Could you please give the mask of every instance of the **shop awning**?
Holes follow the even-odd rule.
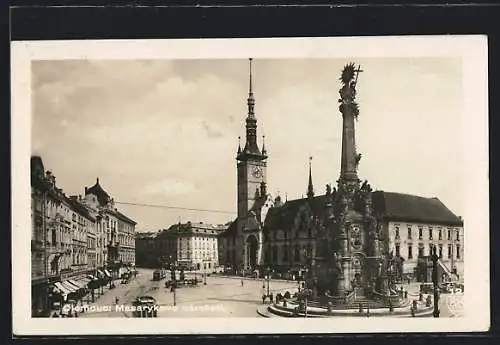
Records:
[[[69,282],[67,281],[63,281],[61,284],[65,287],[66,287],[67,290],[71,293],[75,292],[79,290],[80,289]]]
[[[110,278],[112,277],[110,273],[106,268],[104,271],[104,272],[107,277]]]
[[[80,289],[85,288],[85,286],[86,284],[80,280],[71,280],[70,278],[69,282],[74,285]]]
[[[85,287],[91,280],[92,282],[92,279],[87,277],[83,277],[85,278],[81,278],[80,281],[81,282],[84,284]]]
[[[65,286],[60,282],[55,282],[54,284],[57,290],[63,295],[67,295],[72,292]]]

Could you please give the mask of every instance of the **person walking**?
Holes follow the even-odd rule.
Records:
[[[245,286],[244,285],[244,281],[245,280],[241,279],[241,287]]]

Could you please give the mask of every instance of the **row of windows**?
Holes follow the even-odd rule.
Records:
[[[453,251],[453,245],[449,244],[447,247],[447,258],[450,259],[454,256],[457,260],[461,258],[461,247],[458,243],[455,247],[456,249],[454,254]],[[413,259],[413,245],[409,244],[408,247],[408,255],[407,259]],[[443,258],[443,247],[440,243],[437,248],[437,253],[439,258]],[[395,244],[395,256],[401,256],[401,252],[400,248],[401,248],[399,244]],[[424,246],[418,246],[418,256],[419,258],[424,256]],[[429,244],[428,251],[428,255],[432,255],[433,244]]]
[[[418,232],[418,236],[419,240],[423,240],[423,228],[419,227]],[[396,226],[395,229],[395,238],[398,239],[400,238],[400,230],[398,226]],[[431,240],[433,239],[433,229],[429,227],[428,232],[428,239]],[[412,228],[408,227],[407,231],[407,235],[408,239],[412,239]],[[452,238],[452,230],[448,228],[447,233],[447,240],[451,240]],[[438,229],[438,240],[442,240],[443,238],[443,233],[442,229]],[[460,241],[460,231],[456,229],[455,236],[456,237],[454,237],[456,241]]]

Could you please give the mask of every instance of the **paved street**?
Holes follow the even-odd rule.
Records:
[[[117,280],[115,289],[107,291],[93,305],[97,308],[110,307],[111,311],[85,312],[79,317],[131,317],[131,312],[115,311],[115,297],[119,298],[119,304],[126,304],[130,305],[135,298],[142,295],[150,295],[157,299],[160,309],[158,313],[158,317],[257,317],[256,308],[263,303],[261,299],[263,280],[249,279],[243,279],[244,283],[241,287],[241,278],[234,277],[207,277],[207,286],[202,283],[195,287],[183,287],[176,290],[176,302],[174,307],[174,295],[169,289],[165,288],[165,279],[158,281],[152,281],[152,269],[139,269],[139,275],[128,284],[121,284]],[[297,290],[297,282],[275,281],[270,281],[270,291],[275,295],[279,292],[283,293],[288,290],[291,294]],[[191,278],[192,274],[186,274],[186,278]],[[202,275],[198,274],[198,280]]]
[[[462,304],[463,302],[463,293],[458,293],[454,294],[448,293],[441,293],[440,296],[439,305],[440,313],[440,317],[458,317],[463,316]],[[413,282],[410,284],[404,284],[402,285],[404,289],[407,290],[411,299],[418,299],[420,288],[420,283]],[[398,285],[398,289],[401,286],[401,285]]]
[[[131,305],[136,296],[149,295],[155,298],[160,306],[158,317],[257,317],[256,308],[262,304],[261,298],[263,291],[263,279],[244,279],[242,287],[240,277],[223,277],[217,276],[207,277],[207,285],[201,283],[196,287],[183,287],[176,290],[174,307],[174,295],[165,285],[165,279],[158,281],[152,281],[152,269],[139,269],[139,274],[127,284],[120,284],[119,280],[115,282],[116,288],[111,290],[105,289],[105,294],[90,305],[102,310],[84,312],[78,316],[83,317],[131,317],[131,312],[116,310],[115,297],[119,298],[118,305]],[[456,317],[461,315],[460,309],[463,298],[462,294],[441,294],[440,303],[441,317]],[[291,294],[297,290],[297,283],[284,281],[270,281],[270,291],[275,295],[279,292],[283,293],[288,290]],[[419,291],[419,283],[403,284],[404,289],[408,290],[410,298],[417,299]],[[187,273],[185,278],[191,278],[195,276]],[[198,280],[202,279],[201,274],[198,274]]]

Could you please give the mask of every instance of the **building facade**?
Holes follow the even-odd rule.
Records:
[[[44,316],[49,308],[55,293],[61,292],[61,286],[75,287],[89,275],[95,276],[98,272],[106,272],[107,256],[106,242],[112,231],[107,228],[109,217],[106,213],[111,213],[116,220],[116,228],[119,220],[124,223],[121,227],[122,240],[125,250],[122,258],[126,263],[135,261],[134,241],[130,242],[130,238],[135,230],[135,222],[126,217],[117,210],[104,209],[90,205],[91,197],[67,196],[62,189],[57,187],[55,177],[50,171],[46,171],[41,158],[34,155],[31,159],[31,212],[32,228],[31,235],[32,289],[32,316]]]
[[[437,253],[445,271],[456,273],[459,277],[464,275],[464,232],[462,219],[454,214],[437,198],[425,198],[417,196],[397,193],[377,192],[374,195],[375,206],[378,211],[382,232],[387,239],[387,252],[393,252],[395,256],[403,259],[402,273],[416,275],[416,270],[420,259],[431,256],[433,247],[437,247]]]
[[[99,258],[95,261],[100,263],[112,272],[115,276],[119,274],[119,268],[123,265],[135,265],[135,227],[137,223],[119,211],[116,207],[113,198],[102,188],[97,177],[95,185],[89,188],[85,187],[85,194],[83,201],[89,211],[97,215],[98,223],[96,227],[96,240],[98,244],[96,246],[96,253]]]
[[[215,225],[211,224],[186,222],[172,225],[167,229],[161,231],[154,236],[155,246],[150,241],[153,237],[149,235],[142,239],[144,247],[156,248],[156,256],[161,266],[174,265],[178,267],[183,267],[187,269],[202,270],[212,272],[219,267],[219,251],[218,240],[219,234],[228,228],[223,225]]]

